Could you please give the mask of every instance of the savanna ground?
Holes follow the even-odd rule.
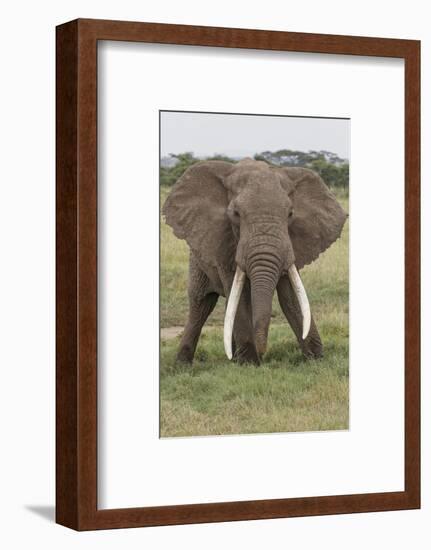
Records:
[[[301,275],[324,346],[324,358],[317,360],[305,360],[275,297],[267,351],[262,366],[240,365],[228,361],[223,350],[223,323],[225,299],[221,298],[206,324],[198,345],[193,366],[179,366],[174,363],[180,336],[164,340],[162,330],[160,376],[160,423],[161,437],[331,430],[347,429],[349,424],[349,329],[348,318],[349,296],[349,274],[348,255],[349,229],[347,220],[340,239],[313,263],[302,270]],[[188,248],[185,242],[176,238],[171,228],[161,221],[161,328],[183,326],[187,317],[187,292]],[[340,190],[336,197],[348,212],[348,196]],[[161,186],[161,206],[171,188]]]

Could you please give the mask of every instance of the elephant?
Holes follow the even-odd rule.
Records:
[[[309,301],[299,273],[304,266],[311,263],[335,241],[340,237],[347,215],[335,197],[317,173],[308,168],[275,166],[261,160],[245,159],[235,163],[216,160],[198,162],[187,169],[172,188],[162,209],[166,223],[172,227],[175,236],[186,241],[190,249],[188,291],[189,313],[176,357],[179,363],[192,363],[202,328],[221,295],[227,299],[224,326],[224,346],[228,358],[238,362],[260,364],[266,351],[273,296],[276,290],[281,308],[296,337],[305,358],[319,358],[323,352],[322,342],[310,309]]]

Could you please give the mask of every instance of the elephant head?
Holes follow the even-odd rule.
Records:
[[[301,309],[303,320],[303,338],[307,337],[311,316],[308,301],[298,270],[313,261],[339,237],[347,216],[335,197],[315,172],[301,168],[283,168],[269,165],[265,162],[246,159],[236,164],[220,161],[203,161],[189,168],[175,185],[165,203],[163,211],[167,223],[171,225],[177,237],[185,239],[202,264],[216,269],[218,273],[235,273],[225,314],[225,347],[228,357],[232,358],[232,334],[234,319],[245,280],[249,278],[251,293],[252,319],[256,349],[260,356],[265,352],[272,307],[272,298],[281,276],[288,275]]]

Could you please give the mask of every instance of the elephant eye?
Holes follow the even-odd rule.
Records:
[[[289,219],[293,217],[294,211],[295,210],[291,209],[288,215],[288,217]]]
[[[228,208],[228,213],[229,217],[234,224],[239,224],[240,222],[240,215],[238,209],[234,206],[232,204],[232,206]]]

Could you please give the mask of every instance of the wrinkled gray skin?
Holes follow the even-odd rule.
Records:
[[[339,237],[347,215],[318,175],[311,170],[300,168],[279,168],[260,161],[246,159],[236,164],[220,161],[204,161],[190,167],[174,186],[164,205],[163,214],[177,237],[186,240],[190,248],[190,259],[188,293],[189,297],[189,315],[177,355],[178,361],[191,363],[203,325],[214,308],[220,295],[228,298],[237,265],[246,273],[247,277],[234,323],[234,357],[237,361],[259,363],[266,350],[273,295],[276,290],[280,305],[306,358],[322,356],[322,343],[313,318],[307,339],[302,340],[302,318],[298,302],[287,275],[287,270],[294,262],[298,270],[313,261]]]

